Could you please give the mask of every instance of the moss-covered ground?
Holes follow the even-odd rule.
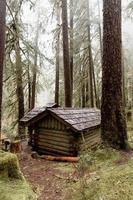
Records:
[[[36,197],[32,190],[32,189],[28,183],[27,183],[20,170],[18,162],[17,156],[13,154],[0,151],[0,200],[32,200],[36,199]]]
[[[118,152],[111,149],[108,149],[108,151],[104,149],[98,149],[93,155],[92,162],[90,158],[90,163],[88,168],[84,166],[87,161],[87,156],[83,157],[83,162],[78,165],[80,165],[79,170],[79,177],[76,183],[69,183],[66,191],[66,195],[65,199],[78,200],[133,200],[133,161],[131,153],[128,153]]]
[[[35,195],[32,190],[30,186],[26,182],[18,180],[10,181],[12,180],[2,179],[4,180],[0,180],[0,199],[3,200],[31,200],[36,199],[35,196]]]
[[[95,151],[96,152],[91,152],[83,155],[77,168],[78,179],[74,182],[72,181],[68,184],[68,188],[66,189],[65,200],[71,199],[72,200],[133,200],[133,153],[132,151],[128,152],[120,152],[109,148],[109,149],[100,148]],[[131,147],[133,147],[133,131],[132,127],[133,125],[132,123],[128,123],[128,128],[130,125],[129,133],[128,131],[129,137],[129,142]]]

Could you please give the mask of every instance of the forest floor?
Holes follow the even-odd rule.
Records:
[[[38,196],[38,200],[63,200],[64,198],[64,191],[66,187],[67,182],[69,182],[69,177],[73,175],[74,169],[73,164],[69,163],[63,163],[48,161],[41,159],[33,159],[31,156],[31,151],[27,144],[23,144],[23,153],[19,156],[20,166],[23,173],[25,177],[31,184],[33,188],[33,191],[37,193],[39,197]]]
[[[133,200],[133,172],[132,168],[133,164],[133,152],[120,152],[110,149],[99,149],[95,152],[91,152],[82,156],[78,164],[54,162],[31,158],[31,152],[27,144],[23,144],[23,153],[19,157],[21,169],[26,179],[30,182],[33,187],[33,189],[38,195],[38,200],[67,200],[65,199],[74,200],[95,200],[99,199],[106,200]],[[131,128],[129,132],[129,141],[132,146],[133,143],[133,131],[131,125],[130,126]],[[110,195],[113,194],[113,196]]]

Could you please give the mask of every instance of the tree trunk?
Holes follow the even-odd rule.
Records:
[[[100,51],[100,59],[101,65],[102,67],[102,62],[103,50],[102,33],[101,23],[100,8],[100,2],[101,1],[97,0],[98,10],[98,27],[99,37]],[[97,86],[97,106],[99,109],[101,105],[99,104],[101,104],[100,101],[98,89],[98,84],[96,84]]]
[[[93,67],[94,69],[93,62],[92,49],[91,42],[91,38],[90,23],[90,11],[89,0],[87,0],[87,10],[88,24],[88,39],[89,47],[88,45],[89,53],[89,74],[90,88],[90,95],[91,107],[94,107],[94,101],[93,86]]]
[[[59,79],[60,65],[60,30],[58,30],[58,32],[56,44],[56,70],[55,85],[55,104],[56,102],[58,106],[59,104]],[[59,3],[57,3],[57,30],[60,26],[60,10]]]
[[[4,59],[5,43],[5,27],[6,19],[5,21],[6,15],[6,0],[2,0],[0,4],[0,141],[1,139],[1,131],[2,115],[2,97],[3,81],[3,71]]]
[[[16,32],[15,50],[16,58],[16,83],[17,87],[16,90],[18,105],[18,134],[20,137],[21,139],[24,135],[25,134],[25,130],[23,126],[21,126],[20,121],[20,120],[24,115],[24,95],[23,88],[22,73],[23,75],[22,65],[20,51],[19,41],[18,37],[18,33]]]
[[[65,95],[65,106],[67,107],[71,107],[72,105],[71,87],[71,76],[70,65],[69,50],[68,33],[68,27],[67,10],[67,0],[62,0],[62,25],[63,41],[63,54],[64,70],[64,79]]]
[[[71,97],[73,100],[73,66],[74,68],[73,63],[73,16],[74,18],[73,13],[73,0],[70,0],[70,64],[71,78],[71,94],[72,92]]]
[[[36,79],[37,73],[36,75],[37,61],[37,52],[36,51],[38,50],[35,50],[34,64],[33,70],[33,74],[32,87],[32,91],[31,104],[31,108],[32,110],[35,106],[35,102],[36,90]]]
[[[122,51],[123,52],[122,55],[122,90],[123,94],[122,92],[123,96],[123,104],[125,108],[126,106],[126,101],[125,88],[125,70],[124,57],[124,52]]]
[[[97,109],[98,108],[100,108],[99,97],[98,99],[97,90],[96,81],[95,74],[94,67],[93,65],[92,72],[93,76],[94,88],[95,100]]]
[[[90,107],[90,91],[89,82],[90,78],[89,80],[88,66],[88,62],[87,65],[86,73],[83,75],[87,77],[83,77],[85,78],[85,107]]]
[[[122,53],[121,30],[121,0],[103,0],[103,18],[104,22],[103,27],[103,59],[102,94],[102,102],[101,113],[102,117],[101,122],[101,127],[102,131],[101,131],[103,142],[115,148],[126,149],[127,145],[126,146],[127,137],[126,124],[124,112],[122,93]]]
[[[86,85],[85,74],[85,70],[83,67],[82,72],[82,77],[83,75],[82,81],[82,85],[80,86],[82,86],[81,90],[82,94],[82,106],[83,108],[86,107]]]
[[[38,16],[37,23],[37,27],[35,39],[35,48],[34,52],[35,52],[34,56],[34,60],[33,73],[32,87],[32,91],[31,94],[32,92],[31,103],[31,108],[32,110],[35,106],[36,92],[36,85],[37,73],[37,69],[38,55],[38,45],[39,31],[39,14]]]
[[[100,19],[101,21],[100,12],[100,4],[99,0],[97,0],[98,10],[98,15],[99,21],[98,22],[99,36],[100,47],[101,61],[101,66],[102,64],[102,59],[103,51],[102,38],[102,34],[101,23]]]
[[[30,73],[29,64],[28,67],[28,77],[27,75],[28,81],[28,110],[31,110],[31,80]]]

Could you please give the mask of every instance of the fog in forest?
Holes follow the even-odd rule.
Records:
[[[48,0],[38,0],[34,9],[30,9],[30,7],[25,6],[23,10],[23,16],[22,14],[23,23],[27,25],[29,30],[28,31],[29,36],[28,36],[31,41],[34,37],[34,32],[32,32],[32,28],[35,29],[37,18],[37,13],[41,13],[43,17],[40,16],[40,21],[44,22],[43,23],[43,33],[39,33],[39,47],[45,56],[50,59],[54,61],[55,59],[55,53],[53,49],[54,31],[56,28],[56,18],[53,13],[54,11],[54,3],[52,3]],[[43,86],[39,92],[38,91],[36,105],[39,106],[44,106],[46,103],[55,101],[54,100],[54,91],[55,69],[55,65],[48,62],[46,58],[44,61],[42,68],[40,79],[42,83]],[[129,61],[133,63],[131,56],[133,52],[133,48],[131,44],[133,44],[133,22],[131,18],[130,19],[129,14],[127,11],[127,7],[131,0],[123,0],[122,2],[123,14],[122,28],[123,34],[123,47],[128,54],[131,61]],[[97,0],[91,0],[91,7],[93,11],[92,15],[97,15]],[[101,25],[102,23],[102,1],[100,1],[101,19]],[[50,85],[46,83],[49,82],[51,86]],[[46,79],[45,77],[47,77],[47,81]]]

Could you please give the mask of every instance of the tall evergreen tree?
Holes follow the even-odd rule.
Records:
[[[38,54],[38,48],[39,32],[39,15],[38,15],[36,28],[35,39],[34,55],[34,59],[33,72],[32,71],[33,75],[32,82],[31,86],[32,84],[31,91],[31,108],[32,110],[35,106],[36,94],[37,75],[37,70]]]
[[[88,34],[88,44],[89,60],[89,79],[90,91],[90,95],[89,93],[90,97],[90,106],[93,107],[94,107],[94,101],[93,86],[93,72],[94,68],[93,61],[92,51],[91,38],[91,29],[90,14],[90,1],[88,0],[86,2],[87,10],[88,24],[87,22]]]
[[[57,17],[56,15],[57,19],[57,32],[56,47],[56,70],[55,85],[55,104],[56,102],[58,106],[59,104],[59,80],[60,76],[59,78],[60,66],[60,7],[59,2],[57,2],[56,13]]]
[[[72,95],[71,93],[72,97],[71,97],[73,100],[73,69],[74,65],[73,52],[74,45],[73,42],[74,38],[73,35],[74,21],[74,15],[73,11],[74,7],[73,0],[70,0],[70,66],[71,80],[71,89]]]
[[[16,93],[18,105],[18,133],[20,137],[23,137],[25,133],[25,130],[23,126],[21,125],[20,120],[24,115],[24,97],[23,84],[23,80],[22,73],[23,75],[22,62],[20,50],[19,32],[18,25],[18,20],[16,16],[16,24],[14,24],[14,34],[15,38],[14,47],[16,60],[16,64],[15,68],[16,66],[15,72],[16,70]]]
[[[72,105],[72,96],[71,87],[72,89],[71,84],[71,78],[70,61],[69,50],[68,33],[68,24],[67,7],[67,0],[62,0],[62,25],[63,41],[63,54],[64,70],[64,78],[65,94],[65,106],[67,107],[71,107]]]
[[[5,21],[6,15],[6,0],[2,0],[0,3],[0,140],[1,138],[1,126],[2,110],[2,96],[3,80],[3,71],[4,59],[5,39],[5,25],[6,21],[5,23],[6,19]]]
[[[122,93],[122,49],[121,26],[121,0],[104,0],[103,3],[103,66],[102,89],[102,105],[101,109],[102,119],[101,124],[102,132],[102,138],[104,142],[115,148],[125,149],[126,147],[127,134],[126,129],[126,124],[124,112]]]

